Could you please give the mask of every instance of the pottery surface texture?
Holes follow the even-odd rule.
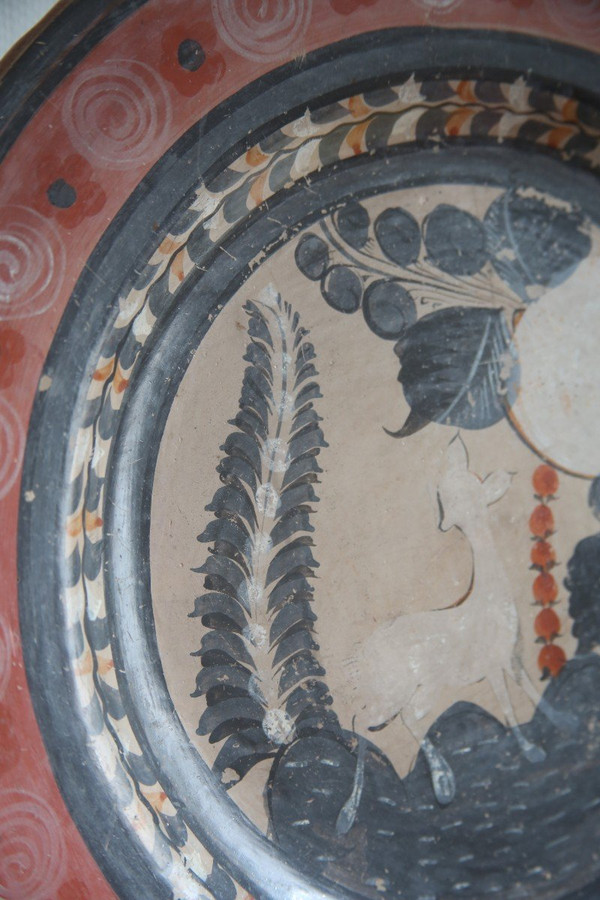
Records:
[[[80,0],[65,6],[6,61],[0,88],[0,546],[4,589],[0,604],[0,896],[12,900],[373,900],[380,897],[408,900],[596,900],[600,894],[600,301],[600,4],[592,0],[146,0]]]

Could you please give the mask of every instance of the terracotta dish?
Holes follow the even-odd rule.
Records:
[[[599,3],[552,0],[318,0],[120,0],[114,3],[69,3],[9,59],[0,89],[0,488],[4,582],[0,620],[0,896],[13,900],[236,900],[332,900],[390,898],[409,900],[596,900],[600,894],[600,301],[600,188]]]

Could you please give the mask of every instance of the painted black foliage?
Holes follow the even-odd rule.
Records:
[[[445,273],[458,276],[472,276],[481,270],[489,257],[484,224],[470,213],[447,204],[440,204],[426,217],[423,224],[424,240],[429,260]]]
[[[311,232],[303,236],[296,249],[296,262],[303,275],[320,283],[322,297],[334,309],[349,314],[362,309],[367,326],[379,337],[393,341],[401,364],[399,379],[411,411],[404,425],[392,435],[405,437],[432,422],[473,429],[490,427],[506,414],[507,383],[518,390],[519,370],[512,341],[514,313],[542,295],[544,291],[563,282],[590,252],[590,237],[581,212],[522,186],[502,192],[490,205],[482,219],[452,204],[439,204],[419,223],[410,212],[400,207],[388,207],[372,223],[366,206],[352,199],[321,223],[322,236]]]
[[[567,565],[567,577],[564,583],[570,594],[569,601],[569,614],[573,620],[572,635],[578,639],[577,654],[587,654],[600,644],[600,533],[590,536],[580,541]],[[600,475],[591,482],[588,497],[588,504],[594,516],[600,520]]]
[[[403,428],[394,436],[405,437],[423,424],[434,422],[469,429],[485,428],[501,420],[505,411],[505,399],[507,374],[512,374],[511,337],[503,311],[468,307],[451,307],[432,312],[422,317],[394,347],[402,365],[399,376],[411,413]]]
[[[590,653],[594,647],[600,645],[600,533],[584,538],[576,545],[575,550],[567,565],[567,576],[564,584],[570,594],[569,601],[569,615],[573,619],[572,634],[578,639],[577,654]]]
[[[261,760],[275,755],[280,747],[314,731],[337,727],[337,720],[330,708],[331,698],[323,677],[325,673],[314,653],[319,649],[313,635],[312,580],[317,563],[313,557],[310,516],[318,499],[313,488],[321,471],[316,459],[325,442],[314,403],[321,395],[316,381],[315,350],[297,316],[270,287],[257,302],[245,303],[250,340],[244,358],[247,362],[234,429],[221,448],[225,454],[217,469],[222,483],[207,508],[215,516],[198,540],[209,545],[209,557],[196,571],[204,576],[204,592],[196,600],[193,616],[199,617],[207,630],[197,653],[203,666],[197,676],[195,696],[205,696],[206,706],[197,730],[214,744],[224,741],[213,767],[228,788]]]
[[[544,290],[555,286],[566,280],[580,262],[589,254],[591,246],[590,236],[585,230],[583,217],[580,212],[550,203],[543,197],[520,190],[514,189],[504,193],[491,204],[485,216],[485,226],[489,251],[493,266],[502,279],[526,302],[537,299]]]
[[[269,803],[273,836],[295,864],[312,875],[317,871],[362,896],[421,900],[425,898],[570,897],[574,885],[593,882],[600,872],[595,852],[600,834],[600,659],[594,655],[569,661],[559,678],[549,682],[543,697],[555,710],[574,716],[573,728],[560,732],[539,710],[522,729],[528,740],[545,749],[547,758],[541,763],[530,763],[520,750],[512,730],[474,704],[460,702],[450,707],[431,727],[429,737],[452,762],[457,788],[455,799],[447,807],[437,805],[424,755],[421,751],[411,772],[401,780],[387,757],[373,743],[367,742],[363,788],[354,826],[344,835],[335,828],[339,811],[352,788],[357,761],[357,740],[350,734],[316,734],[283,749],[271,771]]]

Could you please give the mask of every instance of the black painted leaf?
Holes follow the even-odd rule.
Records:
[[[274,527],[271,533],[271,537],[274,548],[297,532],[313,532],[315,528],[311,525],[309,515],[306,511],[298,510],[293,510],[285,516],[280,519]]]
[[[273,349],[273,341],[266,318],[262,310],[252,301],[247,301],[244,307],[249,317],[248,326],[248,332],[251,338],[255,339],[261,342],[269,348]]]
[[[294,406],[295,416],[299,415],[312,405],[312,400],[322,397],[317,382],[310,382],[302,385],[295,395]]]
[[[578,640],[577,654],[588,653],[600,644],[600,534],[595,534],[578,542],[571,558],[568,563],[568,573],[564,584],[570,594],[569,601],[569,614],[573,620],[572,634]]]
[[[293,574],[289,574],[278,582],[269,595],[269,611],[271,612],[281,607],[285,604],[294,602],[298,600],[312,599],[312,587],[304,575],[296,572]]]
[[[289,443],[289,450],[290,460],[293,461],[318,454],[321,448],[327,446],[321,429],[317,423],[308,423],[303,428],[293,432],[292,436]]]
[[[486,244],[486,232],[482,222],[470,213],[450,205],[440,204],[432,212],[427,215],[423,223],[424,241],[429,261],[446,273],[456,276],[472,276],[480,270],[488,259],[488,252]]]
[[[292,434],[295,434],[307,425],[320,422],[322,419],[315,410],[313,406],[306,408],[299,414],[295,414],[292,427]]]
[[[194,570],[209,576],[213,582],[216,575],[223,580],[219,582],[221,586],[220,589],[238,600],[241,596],[240,589],[247,576],[243,569],[231,558],[229,554],[218,553],[210,556],[204,564]]]
[[[327,303],[339,312],[350,313],[356,312],[359,308],[361,303],[363,288],[361,279],[354,269],[341,265],[335,265],[328,269],[321,282],[321,293]]]
[[[244,641],[239,635],[232,632],[220,631],[208,631],[203,635],[200,650],[192,652],[192,656],[201,656],[203,667],[208,664],[204,658],[213,653],[213,659],[217,660],[215,654],[219,654],[217,665],[228,665],[232,663],[241,669],[254,668],[254,664]]]
[[[419,225],[411,214],[400,207],[387,209],[379,215],[374,224],[375,235],[382,250],[387,257],[401,267],[406,267],[416,262],[419,255],[421,243],[421,235]]]
[[[255,724],[260,726],[263,719],[264,711],[260,703],[256,700],[248,698],[235,698],[225,700],[206,709],[200,718],[197,733],[201,735],[210,735],[209,742],[215,743],[242,728]]]
[[[159,815],[169,839],[178,847],[182,847],[188,839],[188,834],[186,825],[184,821],[180,810],[173,816],[160,812]]]
[[[282,607],[275,616],[272,623],[269,638],[272,645],[276,645],[282,638],[300,627],[305,630],[312,630],[311,623],[316,620],[316,616],[306,600],[289,603]]]
[[[232,520],[224,518],[225,519],[214,519],[210,522],[202,533],[198,536],[197,540],[201,542],[210,542],[219,540],[226,541],[237,548],[240,553],[244,553],[247,545],[248,537],[248,533]]]
[[[311,512],[313,506],[319,499],[310,483],[301,483],[297,481],[285,489],[282,494],[278,512],[278,518],[281,518],[290,512],[296,509]]]
[[[285,693],[297,684],[308,677],[321,677],[326,674],[324,669],[310,651],[296,654],[285,663],[282,668],[280,680],[280,695]]]
[[[365,245],[368,239],[368,233],[370,221],[368,212],[361,204],[355,201],[350,201],[343,206],[334,216],[334,221],[338,231],[341,236],[349,245],[355,249],[362,249]]]
[[[255,493],[257,485],[256,474],[252,466],[245,460],[240,457],[225,457],[219,464],[217,470],[223,483],[228,484],[244,482],[252,493]]]
[[[276,751],[272,744],[266,737],[262,728],[249,727],[229,737],[223,745],[214,763],[214,771],[222,778],[223,786],[227,789],[231,787],[246,774],[255,765],[263,759],[274,757]],[[237,774],[237,778],[225,778],[225,774],[228,769],[232,770]]]
[[[284,546],[275,556],[269,566],[265,582],[269,585],[283,576],[298,572],[307,575],[312,574],[312,570],[319,565],[313,557],[311,549],[313,542],[309,536],[302,535]]]
[[[267,379],[271,387],[273,382],[273,374],[270,356],[268,350],[261,344],[251,342],[247,347],[243,359],[257,368]]]
[[[229,435],[221,449],[230,456],[235,457],[239,457],[247,461],[258,477],[260,477],[262,460],[260,447],[255,436],[247,434],[243,432],[236,432]]]
[[[318,651],[319,647],[309,631],[304,630],[295,632],[282,640],[278,643],[273,662],[275,666],[298,654],[308,650],[313,651]]]
[[[363,312],[369,328],[377,335],[385,339],[399,339],[406,330],[410,326],[416,321],[416,309],[414,301],[406,289],[397,281],[382,279],[371,284],[365,293],[363,304]]]
[[[204,625],[211,628],[218,627],[229,631],[233,630],[241,633],[247,626],[247,618],[241,605],[234,599],[224,594],[212,593],[206,593],[197,598],[192,616],[200,617]]]
[[[313,713],[314,709],[328,706],[332,704],[332,699],[327,686],[324,682],[319,680],[309,679],[297,687],[289,696],[286,708],[289,714],[298,718],[307,712]]]
[[[196,677],[196,689],[192,696],[194,697],[203,695],[216,686],[227,685],[225,686],[241,689],[249,696],[249,679],[252,677],[250,672],[244,671],[237,667],[226,665],[212,666],[201,670]]]
[[[515,361],[512,355],[509,330],[502,310],[462,307],[452,307],[435,311],[418,320],[394,348],[401,361],[400,379],[411,413],[404,427],[395,435],[403,437],[430,421],[470,429],[485,428],[498,422],[505,413],[504,391],[506,377]]]
[[[303,236],[298,243],[295,252],[295,259],[298,269],[309,279],[317,281],[322,277],[329,263],[329,249],[326,243],[319,237],[314,234],[310,233]]]
[[[491,204],[485,216],[487,242],[493,265],[500,276],[525,303],[537,299],[544,289],[553,287],[565,281],[576,267],[590,253],[591,241],[585,227],[584,218],[579,212],[551,202],[538,195],[528,194],[521,190],[514,189],[504,193]]]
[[[212,870],[206,881],[207,886],[215,898],[219,900],[235,900],[238,895],[238,891],[234,883],[224,869],[220,867],[216,861],[214,861]]]
[[[238,411],[234,419],[228,422],[248,435],[253,436],[257,435],[264,441],[267,436],[267,431],[264,420],[251,408],[246,407]]]

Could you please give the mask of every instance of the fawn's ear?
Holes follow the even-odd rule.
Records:
[[[500,470],[498,470],[489,475],[482,484],[485,496],[486,502],[488,506],[502,498],[510,486],[512,481],[513,474]]]

